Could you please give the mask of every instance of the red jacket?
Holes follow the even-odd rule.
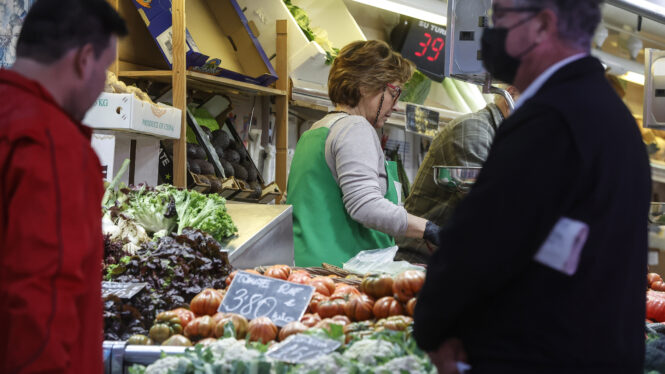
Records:
[[[101,297],[101,266],[103,251],[101,228],[101,200],[103,189],[99,160],[90,145],[91,130],[72,120],[55,102],[49,93],[39,84],[11,71],[0,69],[0,332],[0,373],[102,373],[103,312]]]

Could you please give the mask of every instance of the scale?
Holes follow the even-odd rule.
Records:
[[[665,51],[647,48],[645,50],[645,76],[644,95],[645,99],[643,119],[645,128],[650,128],[665,129]]]

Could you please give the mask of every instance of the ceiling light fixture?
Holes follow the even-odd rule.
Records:
[[[421,20],[440,25],[447,25],[446,11],[446,7],[444,3],[437,1],[428,1],[422,0],[417,2],[418,6],[413,5],[414,1],[411,1],[409,5],[405,0],[355,0],[356,2],[411,17],[415,19]]]
[[[619,78],[632,83],[644,86],[645,82],[645,76],[642,74],[631,71],[628,71],[622,75],[618,76]]]
[[[616,56],[595,48],[591,50],[591,54],[601,60],[602,63],[608,68],[610,74],[615,75],[619,78],[639,85],[645,85],[644,65],[637,62]]]

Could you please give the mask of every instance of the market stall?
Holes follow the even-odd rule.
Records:
[[[105,342],[105,352],[108,373],[121,373],[128,369],[133,373],[164,372],[168,367],[177,372],[193,364],[201,370],[228,370],[235,372],[258,370],[262,372],[330,372],[344,368],[361,372],[393,372],[403,370],[411,372],[436,372],[425,353],[417,348],[411,334],[412,316],[416,301],[416,295],[424,280],[424,272],[417,270],[407,270],[393,277],[386,274],[372,274],[361,277],[342,270],[329,270],[325,268],[293,268],[284,264],[230,273],[223,290],[206,289],[192,299],[189,310],[180,308],[158,314],[147,335],[142,334],[130,336],[127,342]],[[282,301],[290,299],[288,293],[261,291],[260,282],[274,282],[279,289],[300,287],[311,292],[303,299],[305,303],[277,303],[284,311],[273,312],[271,308],[260,305],[269,305],[270,294]],[[303,317],[290,322],[281,316],[292,312]],[[194,350],[183,348],[197,344]],[[163,351],[168,356],[160,358]],[[233,309],[236,313],[224,312]]]
[[[327,96],[327,74],[339,49],[353,40],[381,39],[390,41],[393,48],[413,58],[419,70],[407,84],[385,131],[386,152],[403,162],[402,180],[407,187],[436,133],[459,115],[479,110],[494,99],[479,84],[477,72],[453,69],[444,74],[443,58],[450,55],[454,37],[444,46],[447,31],[444,26],[371,8],[352,0],[222,0],[175,0],[171,1],[109,0],[127,21],[130,35],[121,41],[104,91],[83,122],[94,128],[93,145],[103,164],[108,187],[103,202],[104,259],[103,272],[105,373],[137,373],[210,371],[299,373],[304,372],[437,372],[412,337],[412,316],[425,273],[421,270],[405,270],[390,274],[388,267],[360,273],[324,265],[319,268],[294,268],[292,207],[278,204],[285,192],[290,156],[301,133],[333,106]],[[665,197],[665,147],[662,58],[665,41],[660,34],[662,24],[652,20],[638,21],[644,31],[618,25],[628,12],[613,7],[622,1],[611,1],[605,12],[605,38],[595,38],[593,53],[605,61],[618,89],[638,121],[654,170],[656,202]],[[647,368],[665,372],[665,244],[665,222],[660,204],[651,216],[648,288],[646,292]],[[440,186],[468,191],[476,174],[441,168],[436,175]],[[640,84],[616,66],[640,71],[646,61],[647,73]],[[480,66],[476,50],[471,51],[473,67]],[[474,14],[474,32],[481,29]],[[633,38],[644,40],[643,50]],[[255,288],[260,286],[272,287],[269,292]],[[461,58],[457,67],[468,67]]]

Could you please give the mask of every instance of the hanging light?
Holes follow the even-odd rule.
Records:
[[[356,2],[407,16],[439,25],[447,25],[447,18],[445,14],[447,9],[445,4],[442,2],[430,0],[422,0],[417,2],[404,0],[355,0]]]

